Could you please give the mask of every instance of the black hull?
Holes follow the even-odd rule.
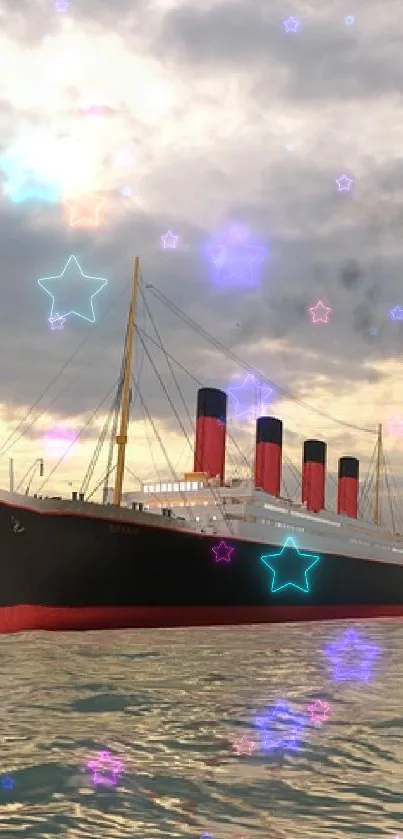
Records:
[[[221,538],[135,522],[114,521],[112,511],[105,518],[83,514],[46,512],[0,502],[1,573],[0,582],[0,633],[31,629],[85,629],[184,626],[395,616],[403,616],[403,565],[325,553],[311,573],[309,592],[289,587],[272,593],[270,573],[260,560],[261,555],[279,551],[278,546],[224,537],[234,549],[230,562],[216,562],[212,551]]]

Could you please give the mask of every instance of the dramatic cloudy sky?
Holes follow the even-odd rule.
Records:
[[[197,383],[227,388],[241,384],[250,367],[275,384],[269,411],[285,421],[284,451],[299,468],[302,439],[315,436],[328,441],[329,470],[334,471],[340,454],[353,454],[362,458],[364,478],[374,448],[376,423],[385,422],[385,447],[397,479],[402,474],[401,439],[387,434],[389,419],[403,416],[401,374],[403,322],[391,322],[388,310],[403,302],[402,274],[403,116],[402,4],[396,0],[335,0],[332,4],[249,0],[149,0],[70,0],[68,14],[56,14],[53,0],[0,0],[0,126],[1,378],[2,483],[8,482],[8,457],[14,457],[17,484],[36,457],[45,457],[45,492],[70,492],[69,482],[78,490],[112,400],[119,369],[134,254],[140,254],[144,285],[152,284],[231,352],[225,356],[170,311],[151,289],[145,289],[146,301],[166,349],[184,368],[172,365],[189,413],[188,418],[165,359],[152,343],[145,343],[191,438]],[[96,325],[71,316],[62,331],[49,328],[50,299],[36,282],[41,277],[60,274],[70,254],[75,254],[84,273],[109,280],[95,300]],[[255,284],[218,284],[205,251],[232,224],[242,225],[267,252]],[[181,471],[193,466],[188,444],[140,343],[135,362],[142,397],[174,467]],[[139,398],[133,409],[126,490],[137,486],[133,474],[143,479],[171,474]],[[59,201],[12,201],[17,176],[28,169],[55,183]],[[68,200],[81,200],[89,191],[106,198],[98,227],[69,226]],[[242,471],[252,454],[254,428],[231,419],[228,463]],[[57,460],[44,439],[58,424],[74,435],[87,423],[86,431],[54,474],[50,474]],[[312,324],[308,311],[321,298],[332,310],[329,324]],[[139,307],[139,327],[158,341],[143,300]],[[159,239],[169,229],[179,236],[177,249],[163,249]],[[351,191],[338,192],[335,180],[344,173],[354,180]],[[285,32],[284,19],[291,15],[300,21],[297,33]],[[107,455],[105,446],[91,486],[102,477]],[[297,483],[290,473],[290,493],[297,493]]]

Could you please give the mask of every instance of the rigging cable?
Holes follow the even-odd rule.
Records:
[[[260,380],[273,387],[277,392],[310,411],[328,419],[337,424],[345,427],[354,429],[365,433],[374,434],[376,430],[362,427],[349,423],[334,417],[318,408],[310,405],[296,396],[292,392],[280,387],[273,381],[265,377],[262,373],[251,366],[244,363],[232,351],[225,347],[171,301],[160,291],[151,284],[147,284],[146,288],[151,289],[152,293],[160,299],[173,312],[218,349],[234,361],[239,366],[257,376]]]
[[[25,414],[15,429],[10,434],[0,449],[0,457],[6,454],[25,433],[28,429],[23,427],[26,421],[33,411],[50,389],[54,383],[76,357],[87,342],[94,335],[92,330],[86,336],[73,353],[62,366],[52,379],[36,401],[32,405]],[[95,328],[97,329],[109,314],[116,304],[119,299],[126,293],[127,286],[117,295],[111,305],[96,323]],[[67,386],[60,391],[43,411],[32,421],[28,427],[30,430],[37,421],[54,403],[67,389],[71,385],[71,381]],[[21,432],[13,442],[12,439],[18,432],[22,428]]]
[[[59,460],[55,465],[46,478],[38,490],[39,494],[43,489],[43,488],[49,480],[53,475],[72,447],[77,441],[95,417],[106,401],[108,399],[115,388],[116,385],[114,385],[103,399],[98,405],[90,416],[86,423],[81,429],[78,434],[71,442]]]
[[[179,416],[175,406],[172,401],[163,381],[154,363],[141,335],[139,335],[139,338],[149,361],[170,405],[177,420],[180,428],[192,451],[192,446],[187,433]],[[224,522],[226,519],[225,512],[223,508],[222,501],[212,485],[208,485],[208,487],[216,504],[221,510]],[[174,475],[174,480],[178,483],[178,477],[174,471],[172,465],[167,458],[165,447],[162,450],[169,466]],[[154,431],[156,433],[155,423],[150,419],[150,414],[143,401],[139,390],[139,396],[146,411]],[[159,436],[157,438],[161,444]],[[228,524],[229,531],[231,529]]]

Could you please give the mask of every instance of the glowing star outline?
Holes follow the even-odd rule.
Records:
[[[346,191],[349,192],[353,183],[353,178],[349,178],[345,173],[335,180],[335,181],[338,187],[338,192]]]
[[[60,275],[44,277],[37,280],[38,285],[52,298],[52,302],[51,311],[49,317],[50,322],[54,320],[55,302],[56,298],[46,287],[44,283],[54,280],[61,280],[63,277],[71,261],[74,261],[83,279],[96,280],[103,284],[90,296],[90,303],[92,314],[92,318],[89,318],[82,314],[74,310],[72,310],[58,314],[58,318],[64,318],[71,315],[75,315],[91,323],[95,323],[95,314],[93,304],[93,299],[105,286],[109,281],[106,279],[84,274],[75,256],[71,254],[63,270]]]
[[[168,230],[166,234],[162,235],[160,238],[163,244],[163,249],[175,249],[178,241],[179,237]]]
[[[227,239],[223,238],[220,242],[217,242],[208,247],[207,251],[216,270],[218,280],[222,280],[224,284],[235,282],[238,284],[246,281],[250,283],[254,281],[254,269],[258,267],[263,261],[265,256],[265,249],[250,240],[241,229],[236,227],[231,230]],[[236,257],[233,252],[238,245],[238,253]]]
[[[242,737],[235,741],[234,740],[233,747],[238,757],[244,754],[251,756],[253,751],[257,748],[256,742],[251,740],[244,734]]]
[[[388,429],[388,433],[392,436],[403,436],[403,418],[396,416],[389,419],[387,425]]]
[[[55,313],[54,317],[52,318],[48,318],[48,321],[50,325],[52,331],[57,330],[63,330],[66,323],[66,317],[60,317],[58,313]]]
[[[78,226],[87,226],[98,227],[100,223],[99,215],[106,202],[106,197],[86,195],[88,196],[67,199],[65,203],[68,208],[70,213],[69,224],[71,227]],[[91,197],[93,200],[93,205],[91,209],[88,205]]]
[[[284,20],[285,31],[287,32],[291,32],[296,33],[298,28],[300,24],[300,21],[292,16],[289,16],[288,18]]]
[[[228,388],[228,394],[232,400],[236,403],[236,407],[234,415],[236,419],[247,416],[251,414],[254,416],[256,409],[253,412],[250,405],[247,410],[239,411],[240,400],[234,395],[234,391],[240,391],[245,388],[249,381],[252,381],[255,387],[259,386],[260,393],[259,395],[260,405],[258,413],[262,415],[265,409],[269,396],[273,394],[273,390],[270,386],[260,387],[260,382],[254,375],[249,373],[242,384],[236,387]]]
[[[14,787],[15,783],[14,779],[9,775],[5,775],[1,780],[3,789],[11,790]]]
[[[403,319],[403,307],[399,305],[397,305],[397,306],[390,310],[389,314],[391,319],[397,321],[402,321]]]
[[[113,757],[108,751],[100,751],[96,758],[87,762],[87,767],[93,771],[93,784],[97,784],[116,785],[118,773],[120,772],[122,766],[122,762]],[[109,769],[111,773],[111,778],[104,777],[101,773],[105,769]]]
[[[232,554],[235,548],[228,545],[227,546],[226,542],[222,539],[218,546],[212,548],[212,552],[215,556],[215,560],[217,563],[221,561],[230,562],[232,558]],[[226,553],[226,556],[220,556],[219,553]]]
[[[275,593],[289,587],[291,587],[308,594],[310,591],[307,573],[320,562],[321,556],[310,553],[305,553],[299,550],[294,538],[290,536],[285,541],[281,549],[278,553],[261,555],[260,559],[267,568],[272,571],[273,575],[270,589],[271,593]],[[300,557],[310,561],[309,565],[305,564],[306,566],[303,571],[305,582],[302,586],[294,582],[290,581],[278,586],[276,584],[276,575],[280,575],[277,567],[278,563],[271,564],[265,560],[279,560],[280,560],[284,553],[290,546]]]
[[[309,310],[313,324],[318,323],[329,323],[329,317],[332,310],[330,307],[326,307],[322,301],[323,300],[319,300],[315,306],[309,308]]]
[[[342,638],[325,647],[325,652],[332,664],[334,671],[334,679],[337,681],[364,681],[368,682],[373,661],[379,653],[379,649],[374,645],[363,642],[354,628],[347,629]],[[345,656],[353,649],[356,654],[357,664],[355,668],[345,662]]]
[[[316,699],[312,705],[308,706],[308,710],[311,716],[311,722],[315,724],[323,723],[328,721],[328,716],[330,712],[330,705],[324,702],[320,699]]]
[[[265,750],[274,749],[297,749],[299,736],[305,725],[305,720],[303,716],[293,711],[290,707],[289,703],[282,701],[278,701],[267,714],[256,718],[255,723],[262,731],[261,747]],[[284,733],[273,730],[275,723],[277,721],[288,720],[292,722],[288,731]]]

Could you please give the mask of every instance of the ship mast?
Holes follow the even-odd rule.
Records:
[[[117,506],[121,504],[124,475],[125,461],[125,454],[127,442],[127,435],[129,419],[130,403],[130,391],[131,371],[135,322],[139,284],[139,257],[135,256],[131,299],[128,320],[123,377],[123,382],[120,417],[120,426],[119,433],[116,437],[116,441],[118,448],[118,455],[114,489],[113,504]]]
[[[377,449],[377,459],[376,474],[375,491],[374,514],[374,518],[373,520],[374,524],[379,525],[380,521],[380,475],[382,459],[382,426],[380,423],[378,426]]]

